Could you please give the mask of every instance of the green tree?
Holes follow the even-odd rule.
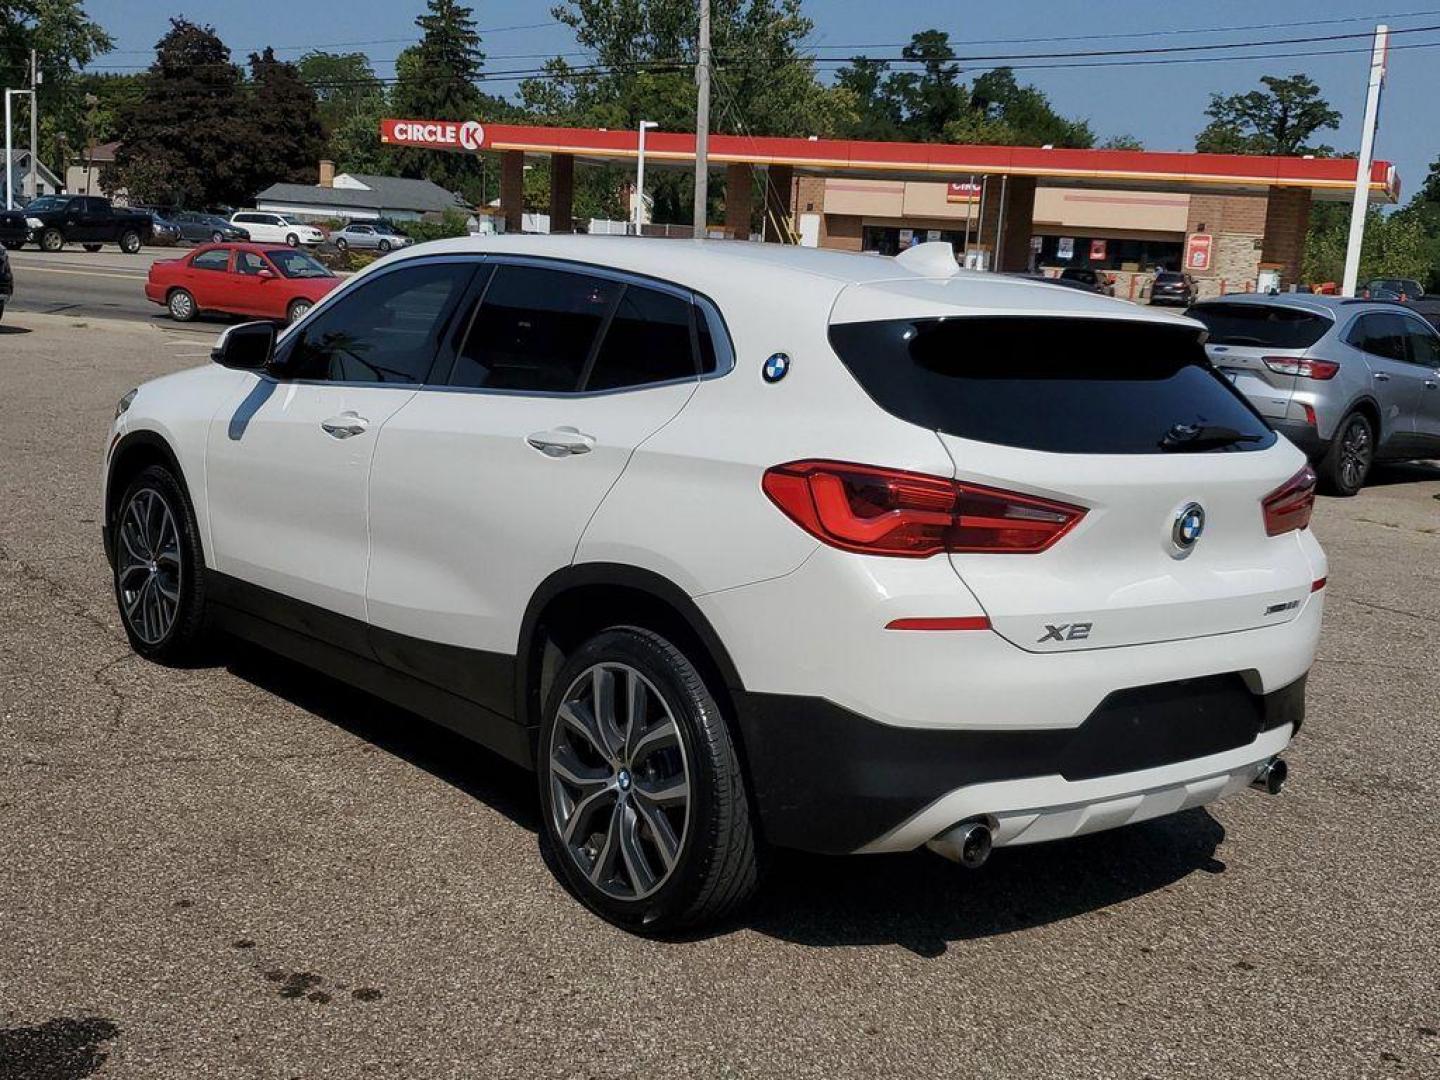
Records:
[[[1116,150],[1141,151],[1145,149],[1143,142],[1138,138],[1128,133],[1122,133],[1110,137],[1099,144],[1099,149]]]
[[[1048,145],[1071,148],[1088,148],[1094,144],[1094,134],[1086,121],[1066,118],[1056,113],[1045,94],[1035,87],[1018,84],[1012,68],[1000,67],[982,74],[972,84],[969,101],[969,110],[982,116],[987,123],[1000,125],[1011,135],[1004,142],[1014,145]]]
[[[946,126],[963,118],[968,108],[967,96],[960,78],[960,68],[954,61],[954,53],[947,32],[931,29],[916,33],[902,51],[903,60],[921,63],[920,70],[904,70],[890,75],[887,90],[902,112],[901,133],[906,139],[922,141],[943,141]]]
[[[1415,278],[1426,282],[1434,271],[1432,240],[1428,237],[1422,216],[1409,208],[1387,214],[1376,208],[1368,209],[1358,277],[1361,282],[1376,276]],[[1312,209],[1303,266],[1304,279],[1313,282],[1341,282],[1343,274],[1351,209],[1348,203],[1315,203]]]
[[[380,116],[386,105],[384,85],[376,75],[367,55],[362,52],[341,53],[313,50],[303,55],[296,65],[300,76],[313,90],[318,103],[320,117],[328,132],[334,132],[347,122],[359,116]]]
[[[1321,97],[1317,84],[1302,73],[1285,78],[1267,75],[1259,79],[1266,89],[1225,96],[1213,93],[1206,114],[1211,121],[1196,137],[1196,150],[1203,152],[1272,155],[1334,155],[1334,148],[1324,144],[1311,145],[1310,140],[1317,132],[1336,129],[1342,115]]]
[[[890,65],[887,61],[873,60],[862,55],[853,57],[849,64],[836,72],[836,85],[852,94],[855,102],[855,120],[845,133],[853,138],[887,141],[899,139],[903,117],[903,108],[892,92],[888,80]]]
[[[250,54],[251,81],[247,103],[248,117],[247,134],[252,143],[248,161],[252,172],[251,185],[257,191],[275,182],[314,183],[317,173],[317,164],[326,147],[325,132],[319,113],[315,91],[302,78],[296,65],[276,59],[273,48],[266,47],[261,54]]]
[[[117,113],[115,134],[121,142],[114,165],[102,171],[102,182],[108,189],[125,188],[137,201],[197,206],[245,204],[253,195],[250,156],[257,150],[245,119],[249,114],[239,69],[232,63],[228,49],[210,27],[174,17],[169,32],[157,42],[155,60],[143,77],[143,89],[138,101],[124,103]]]
[[[29,51],[35,48],[42,77],[39,93],[41,156],[49,156],[57,174],[63,176],[67,153],[83,148],[84,94],[77,84],[93,76],[80,75],[79,70],[113,48],[113,38],[86,15],[82,0],[0,0],[0,87],[18,88],[29,86]]]

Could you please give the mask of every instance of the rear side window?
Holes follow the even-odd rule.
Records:
[[[696,377],[698,373],[691,338],[691,303],[675,295],[635,285],[627,285],[614,313],[589,378],[584,385],[585,390],[614,389]]]
[[[1286,349],[1305,349],[1315,344],[1333,324],[1331,319],[1324,315],[1278,304],[1248,303],[1242,304],[1208,303],[1193,307],[1186,313],[1204,324],[1209,331],[1209,340],[1211,344]]]
[[[225,249],[214,249],[197,254],[193,258],[191,264],[195,269],[216,270],[223,271],[227,269],[229,260],[229,251]]]
[[[1063,453],[1138,454],[1190,450],[1253,450],[1271,446],[1277,437],[1249,405],[1209,363],[1195,333],[1182,327],[1095,319],[993,317],[902,320],[832,325],[829,339],[844,364],[879,406],[903,420],[963,438],[1033,450]]]
[[[1409,332],[1409,326],[1402,315],[1388,313],[1369,313],[1358,318],[1347,336],[1348,343],[1369,354],[1379,357],[1403,362],[1408,359],[1406,338]]]
[[[456,386],[539,392],[575,391],[597,338],[624,286],[618,282],[573,272],[529,266],[501,265],[495,270],[449,381]]]

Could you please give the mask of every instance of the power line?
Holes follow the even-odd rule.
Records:
[[[259,51],[269,47],[277,51],[329,51],[378,44],[414,43],[419,39],[413,35],[409,37],[315,44],[269,45],[241,46],[232,48],[232,51]],[[558,19],[550,21],[489,28],[479,28],[474,32],[482,36],[545,28],[562,24]],[[145,55],[154,53],[153,49],[109,50],[112,55]]]

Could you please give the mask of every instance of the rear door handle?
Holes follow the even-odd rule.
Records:
[[[322,429],[329,435],[337,439],[345,439],[365,433],[368,429],[369,419],[360,416],[352,411],[345,411],[338,415],[329,418],[321,422]]]
[[[1385,382],[1390,380],[1390,374],[1383,372],[1375,372],[1373,377],[1377,381]]]
[[[563,426],[554,429],[533,433],[526,438],[527,443],[547,456],[557,458],[588,453],[593,448],[595,441],[594,437],[584,433],[573,427]]]

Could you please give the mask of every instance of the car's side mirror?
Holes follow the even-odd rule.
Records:
[[[210,355],[214,362],[228,368],[239,370],[259,371],[265,369],[273,357],[276,338],[276,326],[271,322],[257,321],[229,327],[221,335]]]

